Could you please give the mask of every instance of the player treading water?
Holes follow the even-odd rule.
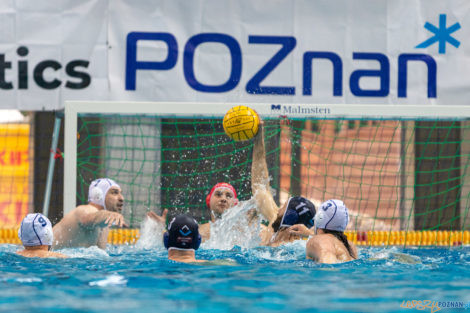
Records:
[[[197,222],[191,217],[187,215],[181,214],[172,219],[168,226],[168,230],[164,233],[163,238],[165,248],[168,250],[168,257],[170,260],[187,263],[192,262],[206,262],[202,260],[196,260],[195,256],[195,252],[200,246],[202,239],[199,233]]]
[[[88,204],[79,206],[64,216],[62,220],[54,226],[53,230],[55,239],[53,244],[55,248],[72,247],[88,247],[96,245],[100,248],[105,249],[110,226],[127,227],[121,212],[124,204],[124,198],[120,186],[112,180],[107,178],[100,178],[91,183],[89,189]]]
[[[27,215],[22,221],[21,225],[18,231],[18,236],[22,242],[24,249],[16,252],[18,254],[26,257],[53,258],[66,258],[67,256],[60,253],[50,251],[53,240],[53,233],[51,223],[47,217],[39,213],[33,213]]]
[[[208,240],[210,237],[210,225],[216,221],[216,220],[221,218],[224,212],[239,203],[238,202],[237,193],[234,187],[228,183],[222,182],[213,186],[209,193],[206,197],[206,205],[210,211],[211,217],[211,223],[205,223],[200,225],[200,231],[201,235],[204,240]]]
[[[348,209],[342,201],[333,199],[323,202],[315,218],[315,231],[316,235],[311,237],[307,243],[306,250],[306,257],[321,263],[335,263],[351,261],[357,258],[357,250],[353,243],[349,242],[344,234],[344,231],[349,221]]]

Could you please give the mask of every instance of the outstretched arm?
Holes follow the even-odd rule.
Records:
[[[85,227],[98,227],[103,228],[108,226],[129,227],[125,222],[124,217],[120,213],[104,210],[100,210],[96,211],[96,209],[88,206],[84,206],[82,210],[77,211],[78,215],[78,220],[81,225]]]
[[[164,228],[165,226],[166,221],[168,210],[169,209],[164,209],[161,216],[152,211],[148,212],[147,215],[149,218],[153,220],[159,224],[163,225]]]
[[[261,122],[258,133],[254,140],[252,163],[251,179],[252,193],[256,203],[257,208],[262,215],[268,220],[271,225],[276,218],[279,208],[274,201],[273,196],[270,189],[269,176],[266,160],[266,155],[264,143],[264,128]]]

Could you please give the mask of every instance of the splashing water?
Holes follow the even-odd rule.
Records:
[[[140,233],[140,237],[136,245],[136,249],[150,249],[154,248],[163,247],[162,239],[162,235],[164,231],[164,225],[157,222],[150,218],[146,217],[141,224]]]
[[[86,259],[97,258],[105,260],[110,258],[108,254],[105,250],[101,249],[96,246],[91,246],[89,247],[67,248],[59,249],[60,253],[67,255],[68,257],[77,258],[82,258]]]
[[[250,248],[259,246],[260,242],[260,223],[261,221],[259,215],[254,217],[250,210],[256,209],[254,199],[249,199],[251,200],[241,202],[235,206],[224,212],[220,219],[213,223],[211,223],[210,238],[201,246],[206,249],[212,249],[229,250],[236,246],[244,248]]]
[[[375,254],[370,257],[370,260],[389,260],[404,264],[418,264],[422,263],[422,261],[419,257],[408,254],[402,253],[400,253],[396,247],[394,247],[390,248],[384,249]]]
[[[231,250],[235,245],[243,248],[250,248],[259,246],[260,242],[260,224],[261,220],[259,216],[254,216],[252,210],[255,210],[255,203],[254,199],[242,202],[226,211],[215,223],[211,223],[210,239],[201,246],[207,249]],[[135,247],[139,250],[144,249],[151,249],[163,247],[162,239],[162,235],[165,230],[163,225],[150,218],[145,218],[141,224],[140,233],[140,237]]]

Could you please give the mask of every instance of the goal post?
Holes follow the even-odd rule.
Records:
[[[350,230],[382,230],[468,230],[470,226],[469,206],[470,192],[470,106],[404,105],[312,104],[242,103],[256,110],[265,122],[265,132],[272,185],[280,203],[291,193],[298,193],[311,199],[317,204],[330,198],[343,199],[351,212]],[[127,201],[127,213],[135,227],[143,219],[146,209],[174,208],[181,211],[188,210],[199,217],[207,217],[204,198],[210,186],[219,180],[229,180],[240,192],[242,201],[250,198],[251,141],[236,143],[223,134],[222,117],[232,107],[241,103],[209,103],[66,101],[65,106],[65,135],[64,214],[73,209],[80,202],[86,201],[87,185],[93,178],[108,175],[122,185]]]
[[[234,104],[226,103],[185,103],[141,102],[120,102],[80,101],[67,101],[65,105],[65,140],[64,153],[69,156],[65,158],[64,181],[64,214],[73,209],[77,204],[77,170],[77,150],[80,133],[78,127],[80,116],[110,116],[115,118],[117,116],[134,118],[138,116],[142,117],[155,118],[155,123],[162,119],[199,119],[203,120],[212,119],[212,124],[217,123],[221,127],[220,122],[225,114]],[[252,105],[253,108],[261,112],[263,109],[263,105]],[[150,209],[159,207],[158,203],[147,203]],[[155,137],[161,140],[160,134],[156,132]],[[99,174],[104,175],[107,170],[102,170]],[[217,136],[222,137],[219,128]],[[160,145],[159,140],[154,144]],[[158,183],[153,186],[159,188]],[[169,134],[166,138],[173,137]],[[124,133],[122,138],[127,137]]]

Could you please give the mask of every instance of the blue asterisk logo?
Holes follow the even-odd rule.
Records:
[[[461,28],[460,24],[458,22],[447,28],[446,25],[446,14],[440,14],[439,19],[439,26],[438,28],[432,24],[428,22],[425,23],[424,27],[435,35],[415,47],[417,48],[426,48],[435,43],[439,41],[439,54],[445,54],[446,50],[446,41],[452,45],[457,48],[460,46],[460,42],[450,35]]]

